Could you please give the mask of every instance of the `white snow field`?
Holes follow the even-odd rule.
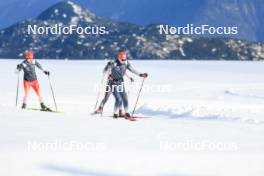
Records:
[[[23,94],[22,81],[20,81],[19,98],[19,107],[15,106],[17,76],[15,72],[16,65],[22,60],[0,60],[0,176],[128,176],[132,175],[157,176],[264,176],[264,62],[198,61],[131,61],[132,65],[141,72],[147,72],[150,76],[145,81],[145,88],[140,97],[136,114],[147,117],[133,122],[122,119],[115,120],[111,118],[114,100],[113,96],[109,99],[102,117],[89,115],[94,109],[97,93],[94,88],[96,84],[100,84],[103,68],[108,61],[69,61],[39,60],[44,68],[51,71],[51,79],[60,113],[53,113],[25,110],[20,109],[22,102]],[[38,75],[44,97],[45,103],[54,109],[53,101],[47,77],[38,70]],[[128,88],[138,88],[129,91],[130,105],[132,111],[136,98],[136,93],[139,87],[133,86],[141,83],[141,79],[134,75],[135,81],[132,85],[126,80]],[[40,108],[36,97],[32,91],[28,106],[32,108]]]

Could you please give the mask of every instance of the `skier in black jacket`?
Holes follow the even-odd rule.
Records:
[[[38,83],[35,67],[36,67],[44,72],[44,74],[49,75],[50,73],[49,71],[45,71],[42,67],[34,58],[33,52],[31,51],[27,51],[25,55],[26,59],[21,63],[17,65],[17,73],[19,73],[22,69],[24,73],[24,80],[23,82],[25,95],[23,101],[22,109],[26,109],[27,100],[29,95],[30,88],[32,87],[35,92],[37,95],[40,103],[41,109],[41,110],[46,111],[52,111],[43,103],[43,99],[41,95],[39,81]]]

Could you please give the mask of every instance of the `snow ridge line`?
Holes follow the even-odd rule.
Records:
[[[243,94],[234,92],[229,90],[225,90],[224,93],[228,95],[240,97],[249,98],[253,98],[260,99],[264,100],[264,97],[259,96],[250,94]]]
[[[224,113],[211,112],[211,110],[207,109],[204,107],[188,107],[184,106],[176,108],[166,107],[153,107],[149,105],[144,105],[140,107],[139,107],[137,111],[135,112],[138,114],[143,114],[147,116],[156,117],[163,117],[173,119],[180,119],[201,120],[209,120],[230,121],[238,121],[246,123],[255,124],[264,124],[264,121],[253,119],[251,118],[233,117]]]

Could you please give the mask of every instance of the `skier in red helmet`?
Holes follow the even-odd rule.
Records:
[[[32,51],[27,51],[25,54],[25,58],[26,58],[23,62],[17,65],[17,70],[18,74],[22,69],[24,73],[24,79],[23,83],[24,87],[24,91],[25,95],[23,99],[22,109],[26,109],[27,101],[29,95],[30,89],[30,88],[34,88],[33,89],[37,95],[40,103],[41,109],[43,111],[51,111],[51,109],[46,106],[43,102],[43,99],[40,90],[40,85],[37,78],[35,67],[36,67],[43,71],[44,74],[49,75],[50,73],[49,71],[45,71],[39,63],[34,59],[34,55]]]
[[[123,104],[125,113],[124,115],[126,119],[134,121],[136,119],[128,113],[129,108],[128,105],[128,99],[126,91],[124,85],[124,77],[126,73],[127,70],[141,77],[147,78],[148,74],[146,73],[139,73],[135,70],[133,68],[129,62],[128,63],[126,51],[123,50],[119,52],[118,57],[114,62],[109,62],[106,66],[104,70],[109,71],[111,79],[110,85],[111,89],[112,92],[115,98],[114,112],[113,115],[114,118],[118,118],[118,113],[121,109],[121,104]]]

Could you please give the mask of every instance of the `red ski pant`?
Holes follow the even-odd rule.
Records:
[[[41,97],[40,90],[40,86],[38,80],[30,81],[28,81],[24,80],[24,86],[25,98],[29,96],[30,87],[32,87],[35,92],[39,98]]]

